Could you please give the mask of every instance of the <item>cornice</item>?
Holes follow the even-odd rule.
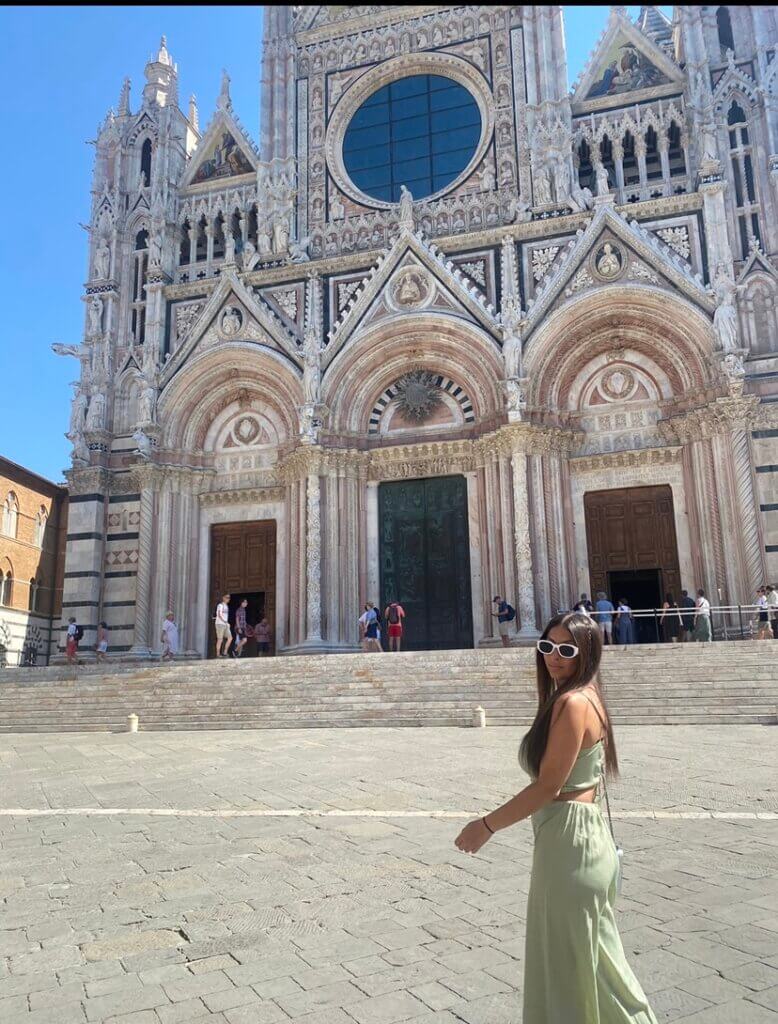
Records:
[[[761,411],[762,407],[758,397],[753,395],[739,395],[735,394],[718,398],[706,406],[691,410],[681,415],[659,420],[657,425],[663,437],[672,443],[686,444],[738,430],[750,430]]]
[[[344,36],[388,26],[398,21],[406,22],[411,19],[441,12],[460,5],[418,5],[414,6],[393,7],[387,10],[358,16],[340,21],[329,21],[322,25],[296,33],[296,41],[299,48],[325,41],[330,42],[340,36]]]
[[[207,508],[227,504],[263,503],[280,501],[284,500],[286,489],[282,486],[270,486],[266,487],[208,491],[200,495],[200,502],[202,507]]]
[[[662,465],[672,465],[680,463],[682,456],[682,448],[678,446],[669,446],[661,448],[650,448],[606,453],[569,459],[568,464],[571,474],[577,475],[613,469],[642,467]]]

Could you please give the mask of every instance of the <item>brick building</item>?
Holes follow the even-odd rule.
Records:
[[[47,663],[57,641],[55,629],[61,614],[68,490],[0,456],[0,664],[17,665],[32,651],[38,664]]]

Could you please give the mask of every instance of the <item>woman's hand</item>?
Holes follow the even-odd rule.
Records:
[[[472,853],[477,853],[480,849],[491,838],[491,834],[481,818],[472,821],[465,826],[455,841],[455,846],[463,852]]]

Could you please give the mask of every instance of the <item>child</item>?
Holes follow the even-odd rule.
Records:
[[[161,661],[172,661],[178,652],[179,638],[177,625],[174,620],[174,613],[169,610],[162,625],[162,632],[161,639],[163,646]]]
[[[108,646],[108,629],[106,621],[100,621],[97,633],[96,656],[97,662],[104,662],[106,658]]]

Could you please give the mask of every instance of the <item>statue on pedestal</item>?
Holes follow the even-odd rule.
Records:
[[[95,277],[102,280],[108,279],[110,271],[111,250],[105,238],[101,238],[99,242],[95,255],[94,264]]]
[[[735,302],[737,286],[723,264],[719,264],[713,284],[713,290],[716,296],[717,304],[713,319],[713,326],[718,338],[720,349],[726,353],[735,351],[739,348],[738,341],[738,317]]]
[[[102,301],[99,297],[94,296],[89,303],[88,312],[88,334],[91,336],[99,336],[102,332],[102,321],[103,305]]]
[[[409,189],[403,184],[400,188],[399,215],[398,219],[399,227],[412,232],[414,228],[413,203],[413,196]]]
[[[101,391],[97,391],[93,395],[91,399],[86,417],[85,426],[87,430],[94,431],[100,431],[104,429],[105,425],[105,421],[106,401],[105,396]]]

